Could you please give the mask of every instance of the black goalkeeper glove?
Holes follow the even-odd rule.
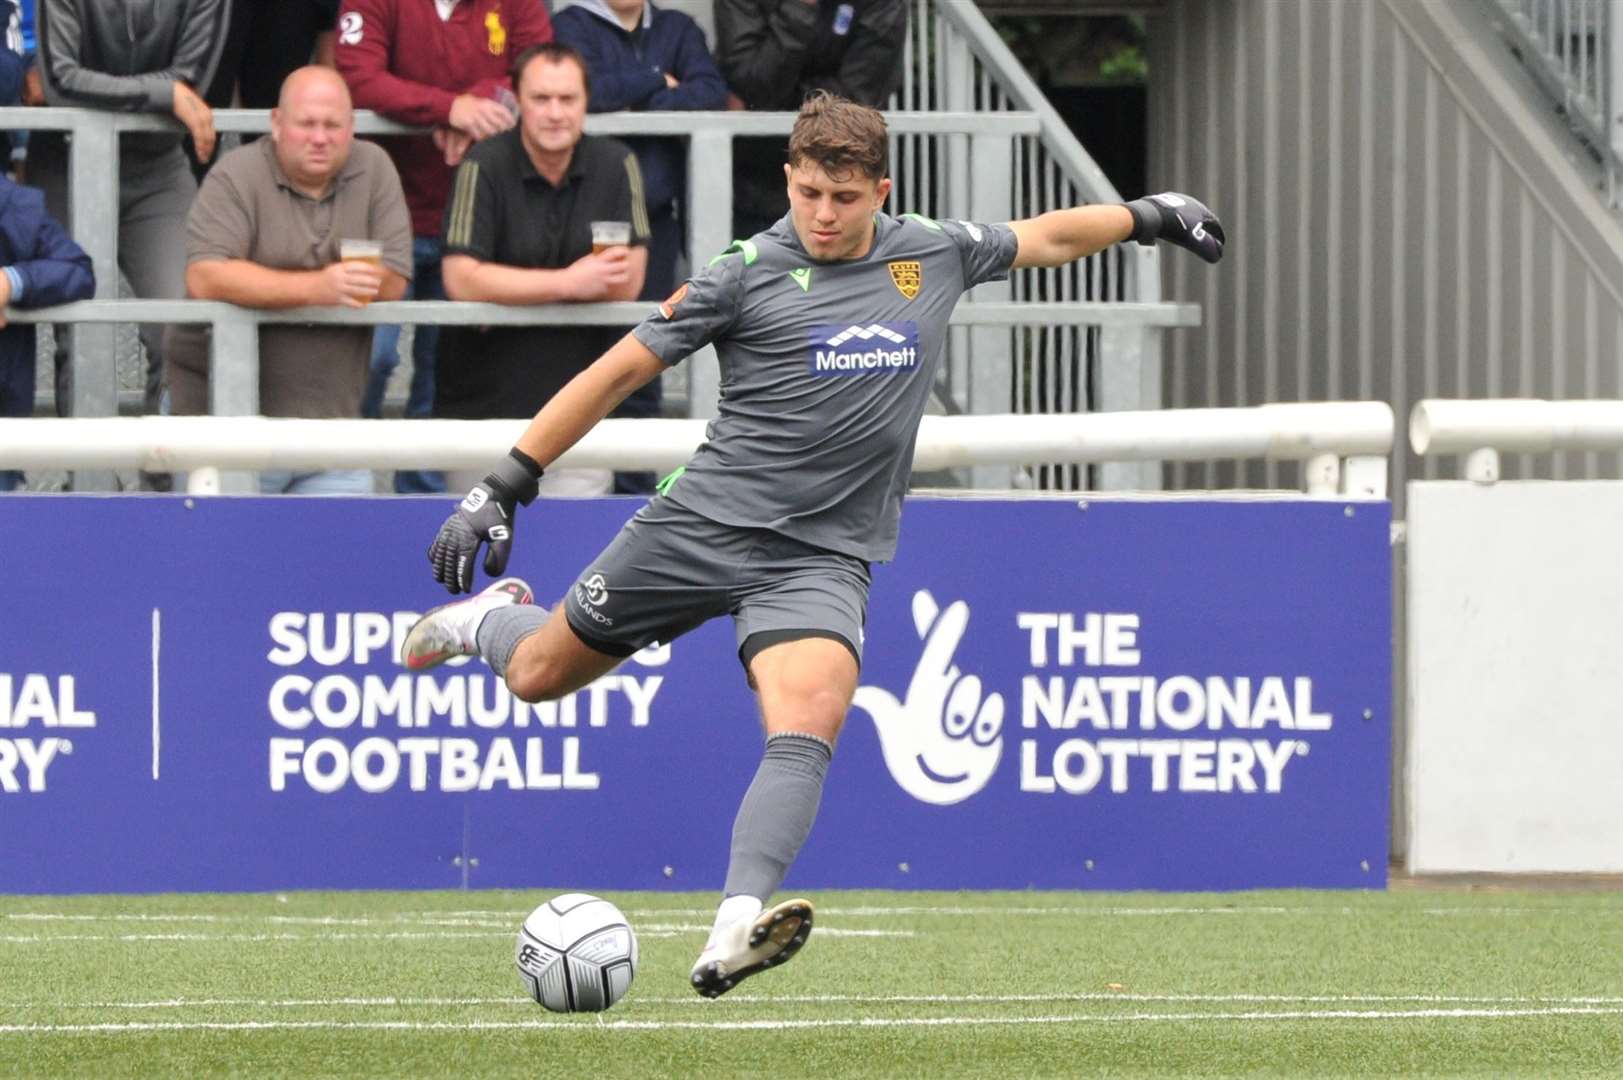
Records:
[[[489,544],[483,564],[486,573],[493,578],[502,575],[511,551],[514,513],[517,505],[527,505],[535,499],[542,470],[530,457],[514,447],[486,478],[472,489],[441,527],[427,553],[435,578],[453,594],[472,592],[475,562],[481,544]]]
[[[1164,240],[1185,248],[1209,263],[1217,263],[1222,257],[1225,240],[1225,234],[1221,223],[1210,209],[1189,195],[1169,192],[1145,197],[1125,204],[1133,218],[1135,228],[1130,238],[1145,245]]]

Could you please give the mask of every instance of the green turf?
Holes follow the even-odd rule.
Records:
[[[0,898],[0,1076],[278,1075],[291,1076],[797,1076],[1118,1076],[1623,1075],[1623,892],[1432,891],[1364,894],[1285,892],[1222,895],[832,892],[819,894],[818,930],[794,962],[710,1003],[693,996],[684,979],[708,922],[709,895],[613,894],[641,933],[643,966],[628,998],[603,1016],[554,1017],[523,999],[510,957],[517,923],[546,893],[350,893],[204,896]]]

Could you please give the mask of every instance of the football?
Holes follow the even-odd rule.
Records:
[[[572,893],[557,896],[536,908],[523,922],[518,936],[515,961],[525,988],[536,1002],[552,1012],[594,1012],[608,1009],[628,991],[638,967],[638,944],[634,933],[622,912],[611,902],[588,894]]]

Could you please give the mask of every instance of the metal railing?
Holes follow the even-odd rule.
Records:
[[[1558,104],[1572,126],[1602,160],[1606,167],[1608,206],[1618,207],[1623,197],[1619,182],[1623,175],[1623,121],[1618,114],[1623,108],[1623,0],[1486,0],[1491,6],[1507,16],[1500,29],[1511,39],[1529,72]]]
[[[1045,416],[1013,415],[925,416],[915,446],[913,468],[928,471],[996,464],[1008,466],[1044,460],[1078,464],[1123,461],[1205,460],[1233,457],[1302,461],[1306,493],[1320,497],[1383,499],[1395,424],[1390,407],[1381,402],[1335,402],[1226,408]],[[0,468],[74,467],[83,469],[132,468],[189,471],[192,491],[213,492],[217,469],[480,468],[500,455],[523,430],[525,420],[316,420],[213,417],[0,420]],[[684,462],[707,435],[702,420],[605,420],[558,460],[561,467],[665,470]]]
[[[915,0],[904,56],[904,83],[887,118],[893,138],[894,209],[984,221],[1004,221],[1087,202],[1120,201],[1118,195],[973,4]],[[1156,251],[1131,244],[1057,270],[1019,270],[1007,284],[988,283],[959,308],[991,307],[985,318],[956,319],[935,397],[948,413],[1063,413],[1160,407],[1161,330],[1199,324],[1197,305],[1161,305]],[[647,310],[630,305],[560,305],[518,309],[480,308],[477,318],[437,301],[374,305],[370,312],[260,312],[192,301],[155,302],[155,307],[117,299],[117,144],[122,132],[179,130],[167,117],[90,111],[0,107],[0,128],[70,131],[69,202],[72,232],[94,262],[97,302],[64,306],[46,319],[87,324],[76,334],[71,412],[74,416],[117,416],[119,400],[115,323],[127,321],[209,322],[215,330],[211,403],[217,415],[248,415],[257,410],[257,326],[264,322],[555,324],[590,322],[631,325]],[[684,212],[689,250],[696,255],[723,249],[731,238],[733,140],[739,136],[788,134],[792,113],[594,113],[587,127],[594,134],[669,136],[688,140],[689,200]],[[1087,471],[1043,466],[1027,471],[988,466],[971,471],[973,486],[1092,487]],[[688,414],[714,415],[720,375],[707,348],[685,365]],[[1160,487],[1157,468],[1130,464],[1103,466],[1100,487]],[[269,114],[260,111],[218,110],[214,122],[220,133],[264,132]],[[412,133],[413,129],[361,110],[355,126],[361,135]],[[111,489],[111,474],[75,476],[78,490]]]
[[[1415,404],[1409,418],[1409,441],[1417,455],[1463,455],[1463,477],[1481,483],[1492,483],[1501,479],[1500,452],[1623,451],[1623,400],[1574,400],[1506,399],[1462,400],[1426,399]]]
[[[997,221],[1032,217],[1049,210],[1087,203],[1120,202],[1122,198],[974,3],[913,0],[903,59],[903,82],[893,106],[903,110],[969,111],[1011,119],[1026,113],[1037,118],[1037,132],[958,133],[933,143],[905,134],[893,138],[894,205],[936,217]],[[1156,408],[1162,404],[1162,329],[1157,326],[1053,326],[1037,321],[1007,330],[969,329],[950,335],[942,385],[947,409],[965,412],[1061,413]],[[1158,251],[1151,247],[1122,245],[1067,267],[1015,271],[1007,284],[983,284],[965,302],[1127,301],[1153,304],[1161,299]],[[1017,484],[1058,488],[1160,488],[1160,472],[1149,464],[1111,463],[1094,470],[1056,464],[1018,474],[984,468],[974,474],[977,486]]]

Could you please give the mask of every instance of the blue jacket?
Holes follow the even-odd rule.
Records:
[[[91,298],[95,288],[91,259],[46,212],[43,193],[37,189],[20,186],[0,176],[0,266],[12,281],[12,307],[40,307]],[[14,323],[0,330],[0,369],[24,361],[31,372],[35,355],[35,325]]]
[[[554,39],[573,46],[586,58],[590,79],[590,112],[669,110],[718,110],[726,108],[727,87],[708,50],[702,31],[690,16],[647,4],[643,24],[634,32],[626,32],[600,0],[583,0],[553,16]],[[646,202],[651,215],[663,213],[683,194],[685,167],[684,144],[682,139],[643,137],[622,140],[635,151],[643,174]],[[675,89],[669,88],[664,77],[667,71],[680,83]]]

